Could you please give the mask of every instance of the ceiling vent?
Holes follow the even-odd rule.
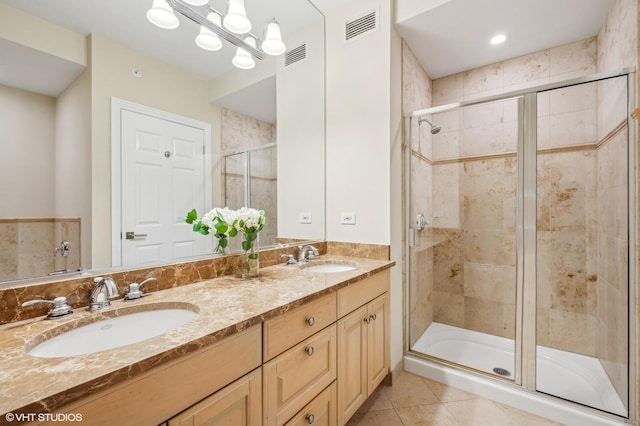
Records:
[[[291,49],[285,53],[285,67],[289,66],[304,60],[307,57],[306,52],[306,43],[304,43],[299,46]]]
[[[359,17],[346,22],[345,27],[345,41],[352,41],[361,37],[374,30],[378,30],[378,15],[377,10],[374,9]]]

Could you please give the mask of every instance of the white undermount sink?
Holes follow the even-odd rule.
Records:
[[[122,314],[94,322],[61,333],[42,342],[27,350],[28,354],[35,357],[49,358],[74,356],[99,352],[124,346],[142,341],[163,334],[183,325],[198,315],[196,306],[191,305],[187,308],[164,307]]]
[[[316,273],[331,273],[344,272],[349,271],[355,269],[355,265],[350,264],[346,263],[336,263],[326,262],[328,263],[308,264],[301,267],[304,271]]]

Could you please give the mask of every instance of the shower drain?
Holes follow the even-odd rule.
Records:
[[[506,377],[511,376],[511,372],[508,370],[503,368],[497,367],[495,368],[493,368],[493,372],[501,376],[505,376]]]

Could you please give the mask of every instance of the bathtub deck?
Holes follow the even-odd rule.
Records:
[[[622,416],[627,416],[627,411],[598,360],[594,358],[541,346],[537,348],[537,390],[555,396]],[[501,376],[513,379],[514,367],[514,344],[513,340],[434,322],[418,340],[411,350],[496,375],[498,370]]]

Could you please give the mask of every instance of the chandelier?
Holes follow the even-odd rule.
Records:
[[[244,0],[228,0],[227,12],[225,15],[214,9],[208,4],[209,0],[153,0],[153,4],[147,13],[147,19],[156,26],[165,29],[176,29],[180,22],[174,11],[178,13],[201,26],[199,34],[195,37],[195,43],[204,50],[213,51],[221,49],[223,45],[221,38],[237,47],[236,53],[232,61],[233,65],[242,69],[250,69],[255,67],[255,59],[262,60],[265,54],[276,56],[285,52],[286,47],[282,40],[279,23],[273,18],[265,25],[262,39],[250,32],[252,28],[251,22],[247,17],[244,5]]]

